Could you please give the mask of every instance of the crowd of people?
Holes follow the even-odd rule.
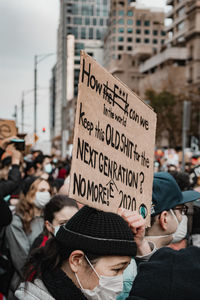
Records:
[[[0,140],[0,300],[13,300],[17,299],[30,300],[42,299],[49,300],[80,300],[84,299],[99,300],[159,300],[200,299],[200,293],[199,279],[200,271],[200,194],[198,190],[198,173],[193,172],[197,178],[191,177],[191,168],[181,172],[178,167],[172,168],[170,163],[167,170],[160,170],[154,173],[152,193],[151,226],[147,228],[145,219],[137,212],[119,208],[117,214],[101,211],[81,204],[68,197],[70,172],[70,159],[62,160],[55,156],[48,156],[37,150],[25,155],[23,151],[17,150],[11,138]]]

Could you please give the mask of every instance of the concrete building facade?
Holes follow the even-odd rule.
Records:
[[[103,60],[103,42],[102,38],[107,28],[109,9],[110,4],[109,0],[60,0],[60,17],[57,38],[57,52],[56,75],[56,87],[55,118],[54,129],[50,131],[54,133],[53,139],[62,141],[62,153],[66,152],[67,147],[66,142],[70,139],[74,124],[73,123],[75,111],[74,106],[78,90],[78,85],[80,65],[80,50],[84,50],[102,64]],[[72,48],[74,49],[72,54]]]

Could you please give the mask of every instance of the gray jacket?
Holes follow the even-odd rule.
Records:
[[[48,291],[41,280],[40,279],[36,279],[34,282],[34,283],[29,282],[23,283],[21,283],[15,293],[15,297],[20,300],[55,300],[49,293]]]
[[[31,225],[31,232],[30,234],[26,234],[23,228],[23,225],[21,219],[18,215],[14,215],[13,218],[12,222],[6,229],[6,240],[8,247],[10,251],[12,262],[14,266],[16,272],[15,272],[11,282],[10,289],[13,293],[15,291],[19,283],[20,277],[21,275],[22,277],[22,268],[23,268],[29,253],[32,244],[37,236],[42,232],[43,228],[44,220],[43,222],[43,217],[36,217],[32,220]],[[10,292],[9,293],[8,300],[11,299],[15,299],[13,298],[12,297],[12,293],[10,297]]]

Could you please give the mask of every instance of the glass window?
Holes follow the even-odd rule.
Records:
[[[84,50],[84,44],[82,43],[75,43],[75,55],[78,56],[80,55],[80,50]]]
[[[113,19],[112,22],[113,25],[117,24],[116,23],[116,19]]]
[[[116,38],[114,37],[112,37],[112,41],[115,42],[116,40]]]
[[[136,23],[137,26],[141,26],[141,20],[137,20]]]
[[[145,20],[144,22],[144,26],[150,26],[150,21],[149,20]]]
[[[150,32],[149,30],[144,30],[144,33],[148,35]]]
[[[162,36],[165,36],[166,34],[166,32],[162,30],[161,33]]]
[[[73,4],[71,8],[71,9],[73,15],[77,15],[78,13],[78,4]]]
[[[132,19],[128,19],[127,21],[127,25],[133,25],[133,20]]]
[[[119,24],[123,25],[124,23],[124,19],[120,19],[118,20],[118,24]]]
[[[133,29],[131,28],[127,28],[127,33],[132,33],[133,31]]]
[[[157,39],[153,39],[153,44],[157,44]]]
[[[85,25],[90,25],[90,19],[89,18],[85,18]]]
[[[158,34],[158,30],[153,30],[153,35],[157,36]]]
[[[182,31],[183,30],[185,25],[184,21],[183,21],[179,23],[177,27],[178,29],[178,31]]]
[[[132,46],[128,46],[127,49],[128,51],[132,51]]]
[[[74,24],[81,25],[82,25],[82,18],[80,17],[74,17]]]
[[[83,16],[93,16],[93,7],[91,4],[90,6],[85,4],[82,4],[81,13]]]
[[[123,27],[119,27],[118,30],[119,33],[124,33],[124,28]]]
[[[125,39],[121,36],[119,36],[118,39],[119,42],[123,42],[124,40]]]
[[[140,43],[141,41],[141,39],[140,38],[136,38],[136,43]]]
[[[103,26],[103,19],[101,17],[100,22],[100,26]]]
[[[132,10],[128,10],[127,12],[127,16],[133,16],[133,11]]]
[[[161,40],[161,41],[162,46],[165,42],[165,40]]]
[[[86,39],[86,29],[87,28],[83,27],[81,29],[81,39]]]
[[[72,34],[76,37],[74,38],[78,39],[78,28],[77,27],[73,27],[72,30]]]
[[[112,33],[116,33],[116,29],[115,27],[112,29]]]
[[[136,29],[136,34],[141,34],[141,29]]]
[[[124,49],[124,47],[120,45],[119,47],[118,45],[118,50],[120,51]]]
[[[74,64],[79,65],[80,64],[80,60],[76,60],[75,59]]]
[[[124,11],[123,10],[119,10],[118,13],[119,16],[124,16]]]
[[[93,28],[89,28],[89,39],[93,39]]]
[[[93,25],[96,26],[97,24],[96,18],[94,18],[93,21]]]
[[[146,44],[150,42],[151,41],[147,38],[145,38],[144,41]]]
[[[96,32],[96,39],[100,40],[101,38],[101,33],[99,29],[97,29]]]
[[[127,40],[127,42],[132,42],[132,37],[128,37]]]
[[[103,5],[107,5],[107,0],[103,0]]]

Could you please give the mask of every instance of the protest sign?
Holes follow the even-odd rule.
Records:
[[[16,136],[17,134],[17,129],[15,123],[15,121],[11,120],[4,119],[0,119],[0,139],[3,139],[8,138],[12,136]]]
[[[70,196],[80,202],[102,210],[116,212],[119,207],[125,208],[131,210],[136,210],[149,219],[152,193],[153,169],[156,122],[156,115],[151,108],[140,99],[121,82],[114,77],[87,54],[81,51],[81,63],[74,135],[72,163],[70,175]]]

